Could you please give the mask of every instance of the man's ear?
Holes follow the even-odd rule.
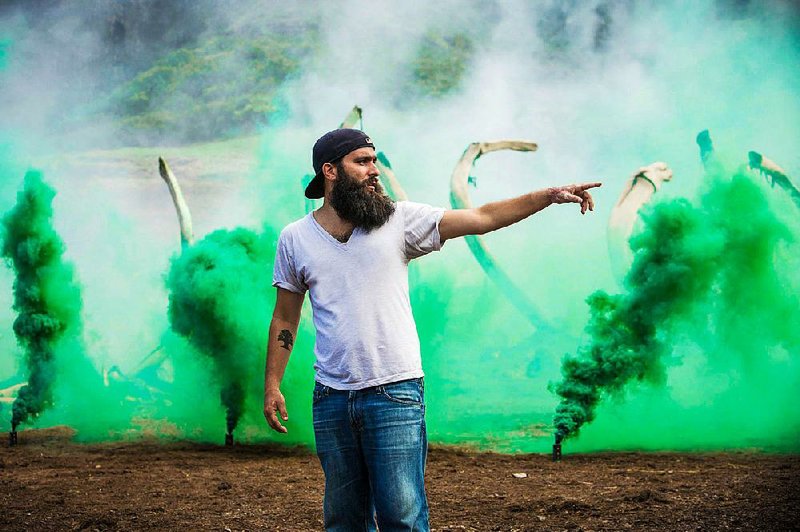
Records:
[[[337,170],[335,165],[331,163],[324,163],[322,167],[322,173],[324,178],[328,180],[335,180],[337,176]]]

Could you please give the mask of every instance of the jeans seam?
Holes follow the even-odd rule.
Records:
[[[424,408],[424,389],[422,379],[419,378],[412,381],[418,383],[420,395],[420,400],[418,401],[410,399],[405,399],[393,397],[385,385],[378,386],[377,391],[379,395],[382,395],[391,401],[400,404],[412,406],[419,406]]]
[[[406,400],[404,399],[395,398],[387,394],[383,394],[387,399],[395,403],[400,404],[411,406],[418,406],[422,407],[425,403],[421,401]]]

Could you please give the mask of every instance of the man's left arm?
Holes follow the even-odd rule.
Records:
[[[553,204],[570,203],[580,203],[582,213],[593,210],[594,202],[588,190],[602,185],[599,182],[553,187],[532,192],[514,198],[488,203],[477,208],[446,210],[439,224],[440,239],[442,243],[449,239],[467,235],[481,235],[516,223]]]

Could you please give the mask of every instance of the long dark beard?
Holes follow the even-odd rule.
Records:
[[[359,182],[345,171],[341,162],[337,164],[337,178],[334,182],[331,192],[331,204],[341,218],[368,232],[385,224],[394,212],[395,204],[389,196],[384,193],[379,181],[374,182],[375,192],[370,191],[367,186],[370,180]]]

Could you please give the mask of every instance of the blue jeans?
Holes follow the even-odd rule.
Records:
[[[427,440],[424,416],[424,387],[422,379],[414,379],[353,391],[341,391],[317,383],[314,390],[313,415],[317,452],[325,475],[324,524],[327,531],[374,531],[377,524],[381,532],[406,531],[428,531],[428,506],[424,485],[424,475],[427,452]]]

